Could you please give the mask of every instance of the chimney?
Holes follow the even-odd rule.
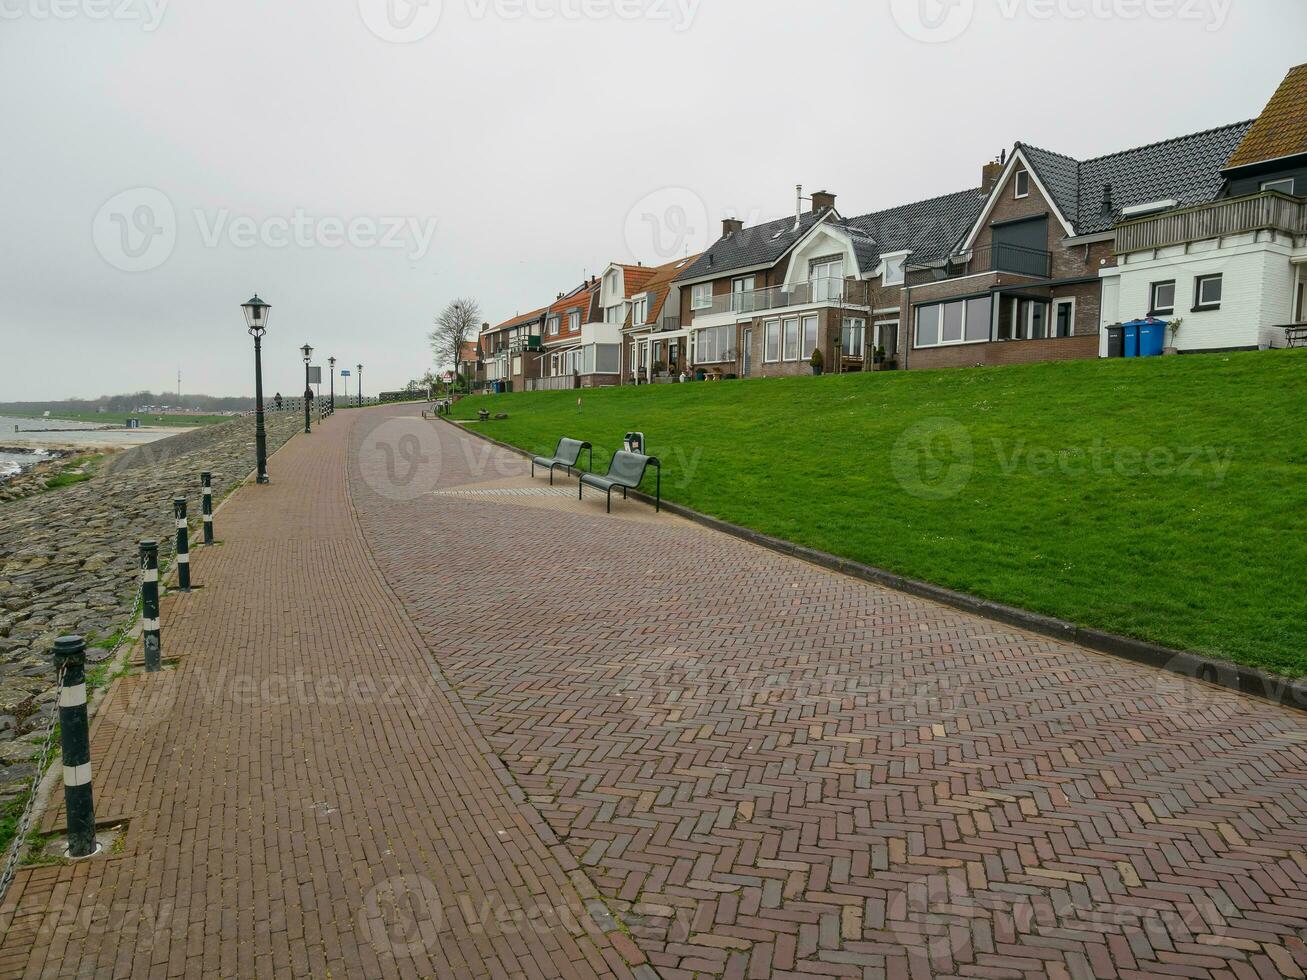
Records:
[[[829,209],[833,209],[835,206],[836,195],[827,191],[823,190],[814,192],[812,196],[812,211],[819,212]]]
[[[1100,207],[1100,214],[1103,216],[1109,216],[1113,214],[1115,209],[1113,198],[1113,189],[1111,183],[1104,183],[1103,190],[1102,201]]]
[[[981,190],[983,195],[987,195],[991,192],[1003,169],[1004,164],[997,159],[983,165],[982,170],[982,179]]]
[[[722,236],[726,237],[736,232],[742,231],[743,227],[742,220],[735,218],[727,218],[722,220]]]

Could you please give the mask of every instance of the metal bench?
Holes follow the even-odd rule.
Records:
[[[621,488],[625,500],[629,489],[638,489],[648,467],[654,467],[657,475],[656,494],[656,512],[660,510],[661,467],[658,458],[626,451],[618,451],[613,455],[607,474],[584,473],[579,476],[578,499],[582,499],[584,486],[588,485],[606,492],[607,498],[607,512],[611,514],[611,493],[614,488]]]
[[[1287,346],[1291,348],[1298,347],[1307,347],[1307,324],[1293,324],[1284,326]]]
[[[531,476],[534,477],[534,469],[536,465],[548,468],[551,487],[553,483],[553,477],[554,469],[561,466],[567,469],[569,474],[578,463],[580,453],[583,449],[589,452],[589,464],[587,469],[593,470],[593,456],[591,444],[583,441],[566,438],[561,438],[559,442],[554,455],[550,457],[538,456],[533,457],[531,463]]]

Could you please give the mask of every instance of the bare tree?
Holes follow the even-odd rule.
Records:
[[[461,358],[464,344],[475,337],[480,327],[481,313],[478,303],[471,298],[458,298],[448,304],[435,319],[435,327],[428,336],[437,366],[447,366],[456,369]]]

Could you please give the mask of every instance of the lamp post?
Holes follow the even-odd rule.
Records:
[[[336,358],[331,355],[328,359],[330,374],[330,394],[329,398],[331,413],[334,414],[334,382]]]
[[[305,367],[305,379],[304,408],[305,434],[311,433],[310,416],[310,402],[312,398],[312,392],[310,380],[309,369],[313,349],[307,342],[301,349]]]
[[[256,395],[256,460],[257,484],[268,484],[266,441],[261,369],[261,338],[266,329],[266,323],[270,307],[255,294],[250,300],[241,305],[246,318],[248,331],[254,338]]]
[[[358,399],[357,405],[362,408],[362,389],[361,378],[363,367],[362,363],[356,365],[358,373],[357,389]]]

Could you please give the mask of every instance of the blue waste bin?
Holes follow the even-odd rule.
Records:
[[[1139,326],[1139,357],[1160,356],[1163,352],[1166,323],[1160,320],[1151,320]]]
[[[1124,349],[1123,356],[1129,358],[1135,357],[1139,356],[1139,324],[1135,322],[1123,324],[1124,334]]]

